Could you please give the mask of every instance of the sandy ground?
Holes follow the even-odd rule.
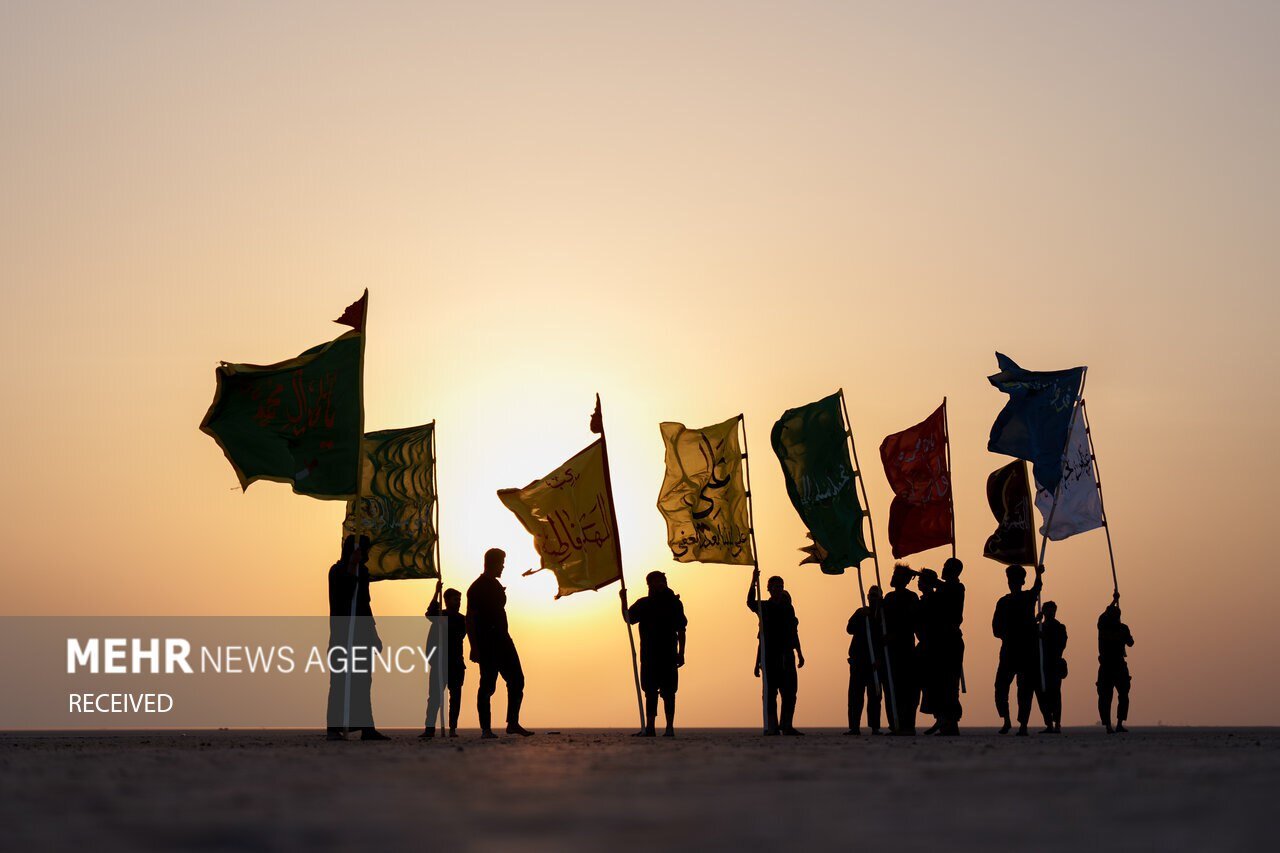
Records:
[[[846,738],[833,731],[813,731],[803,738],[769,738],[734,730],[690,730],[674,740],[640,740],[618,731],[578,731],[480,742],[472,731],[457,739],[422,742],[406,731],[388,743],[329,743],[311,732],[228,732],[0,735],[0,810],[5,850],[38,848],[254,850],[399,849],[780,849],[786,847],[981,850],[1001,849],[1276,850],[1273,797],[1280,792],[1280,730],[1142,729],[1109,738],[1097,730],[1070,730],[1062,736],[1019,739],[975,731],[953,739]]]

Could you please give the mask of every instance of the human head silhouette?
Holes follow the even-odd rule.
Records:
[[[771,598],[778,598],[781,594],[785,592],[784,581],[782,577],[776,575],[770,577],[767,582],[767,590]]]
[[[1042,607],[1042,611],[1046,619],[1056,619],[1057,606],[1055,601],[1046,601]]]
[[[879,586],[873,585],[868,588],[867,597],[870,606],[877,607],[882,603],[882,592]]]
[[[456,612],[460,608],[461,600],[461,592],[453,587],[444,591],[443,596],[444,605],[447,610]]]
[[[963,563],[955,557],[951,557],[946,560],[943,565],[941,576],[944,581],[952,581],[958,579],[963,569]]]
[[[1006,568],[1006,575],[1010,592],[1017,592],[1025,585],[1026,575],[1026,569],[1020,565],[1011,565]]]
[[[655,570],[647,574],[646,581],[650,593],[655,593],[669,588],[666,575],[662,571]]]
[[[901,590],[906,589],[912,579],[917,573],[904,563],[899,563],[894,566],[893,573],[891,577],[890,586],[896,590]]]
[[[934,591],[938,585],[938,578],[937,574],[934,570],[925,568],[919,571],[918,578],[918,587],[922,593],[928,593]]]
[[[484,574],[497,578],[501,578],[505,564],[505,553],[502,549],[496,548],[492,548],[485,552],[484,559]]]

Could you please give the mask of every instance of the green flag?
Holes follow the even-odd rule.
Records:
[[[348,502],[344,532],[370,536],[371,546],[367,564],[371,580],[439,577],[434,551],[437,537],[434,519],[436,496],[433,431],[432,423],[421,426],[366,433],[364,440],[365,461],[359,501]]]
[[[296,493],[324,499],[356,497],[363,415],[361,365],[362,333],[354,330],[291,359],[270,366],[222,363],[216,370],[216,390],[214,399],[201,424],[201,430],[214,438],[233,467],[243,490],[259,479],[290,483]]]
[[[864,542],[862,530],[863,511],[857,496],[855,480],[857,474],[851,462],[838,392],[813,403],[786,411],[774,426],[771,435],[772,446],[781,463],[790,499],[820,550],[822,572],[841,575],[846,567],[856,566],[871,554]]]

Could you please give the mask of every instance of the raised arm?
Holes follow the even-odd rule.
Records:
[[[759,578],[759,570],[755,569],[753,572],[752,580],[748,590],[747,600],[747,608],[753,612],[758,612],[756,590]]]

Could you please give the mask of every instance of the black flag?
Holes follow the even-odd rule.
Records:
[[[1016,460],[990,474],[987,483],[987,494],[990,507],[998,523],[997,529],[988,539],[984,548],[984,556],[1002,563],[1032,565],[1036,561],[1035,538],[1030,487],[1025,460]]]

